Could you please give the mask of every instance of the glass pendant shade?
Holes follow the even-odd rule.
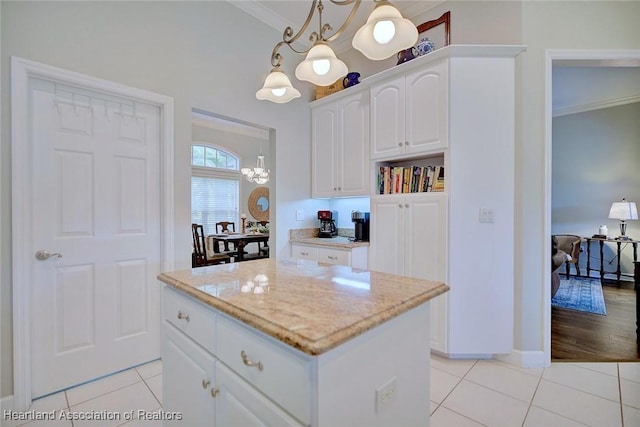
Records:
[[[353,47],[358,50],[369,59],[376,60],[381,60],[397,54],[401,50],[406,49],[414,45],[418,39],[418,34],[416,26],[409,20],[402,17],[399,11],[387,1],[383,1],[378,3],[375,9],[369,16],[366,23],[356,33],[352,41]]]
[[[332,49],[324,41],[318,41],[311,49],[304,60],[296,68],[295,73],[296,77],[300,80],[308,81],[318,86],[328,86],[344,76],[348,73],[348,68],[342,61],[338,59]]]
[[[300,92],[293,87],[289,79],[283,71],[278,67],[275,68],[269,73],[262,88],[256,92],[256,98],[259,100],[266,100],[277,103],[285,103],[301,96]]]

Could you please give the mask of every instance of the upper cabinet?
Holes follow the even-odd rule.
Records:
[[[312,108],[311,112],[312,144],[312,198],[320,198],[364,196],[369,195],[369,114],[368,91],[355,91],[350,95]]]
[[[410,157],[446,148],[448,143],[448,111],[447,107],[448,89],[448,67],[445,59],[416,70],[371,85],[371,159],[395,159],[405,156]]]

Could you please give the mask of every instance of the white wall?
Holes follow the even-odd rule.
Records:
[[[640,168],[638,164],[640,157],[640,102],[553,118],[551,233],[556,234],[576,234],[582,236],[590,236],[597,233],[600,224],[607,225],[611,237],[619,235],[619,221],[608,219],[608,213],[612,202],[618,201],[623,197],[640,205]],[[621,268],[624,273],[633,274],[632,251],[630,246],[623,252]],[[614,245],[608,245],[604,256],[606,271],[615,271],[616,260],[612,265],[606,263],[615,257]],[[628,221],[627,235],[635,239],[640,239],[640,221]],[[591,267],[599,267],[598,245],[594,243],[591,247],[592,252]],[[586,242],[580,257],[581,273],[586,275]]]
[[[271,199],[277,206],[277,232],[273,246],[277,255],[288,255],[288,229],[303,225],[295,220],[295,208],[313,212],[326,207],[328,202],[310,200],[310,156],[308,99],[300,98],[284,106],[258,101],[254,97],[270,69],[270,53],[282,33],[270,28],[225,2],[15,2],[1,1],[1,93],[10,94],[10,59],[12,55],[171,96],[175,101],[175,214],[177,269],[190,267],[190,238],[179,238],[190,235],[190,168],[191,110],[196,108],[275,129],[276,152],[268,154],[280,165]],[[0,292],[2,324],[0,332],[1,355],[0,368],[0,396],[12,395],[11,248],[11,226],[10,129],[5,119],[10,117],[9,97],[2,96],[2,116],[5,120],[2,127],[0,149],[2,177],[0,182],[2,233],[0,244],[2,263]],[[304,226],[316,226],[315,221],[309,216]],[[292,76],[294,64],[288,63],[285,70]]]

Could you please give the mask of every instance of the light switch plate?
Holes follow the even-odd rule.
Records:
[[[493,223],[495,222],[495,218],[494,209],[490,208],[480,208],[479,218],[479,222],[482,223]]]
[[[299,221],[303,221],[304,219],[304,211],[300,209],[296,210],[296,220]]]

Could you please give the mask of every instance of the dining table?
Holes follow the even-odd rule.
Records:
[[[249,259],[268,258],[268,243],[269,233],[251,232],[249,233],[229,233],[208,235],[206,238],[210,240],[214,253],[221,253],[220,247],[220,243],[223,243],[225,252],[233,251],[234,261],[244,261]],[[244,250],[247,245],[254,242],[258,243],[258,251],[255,253],[248,253]],[[234,249],[230,249],[230,243],[233,243]],[[259,247],[262,243],[263,247]]]

